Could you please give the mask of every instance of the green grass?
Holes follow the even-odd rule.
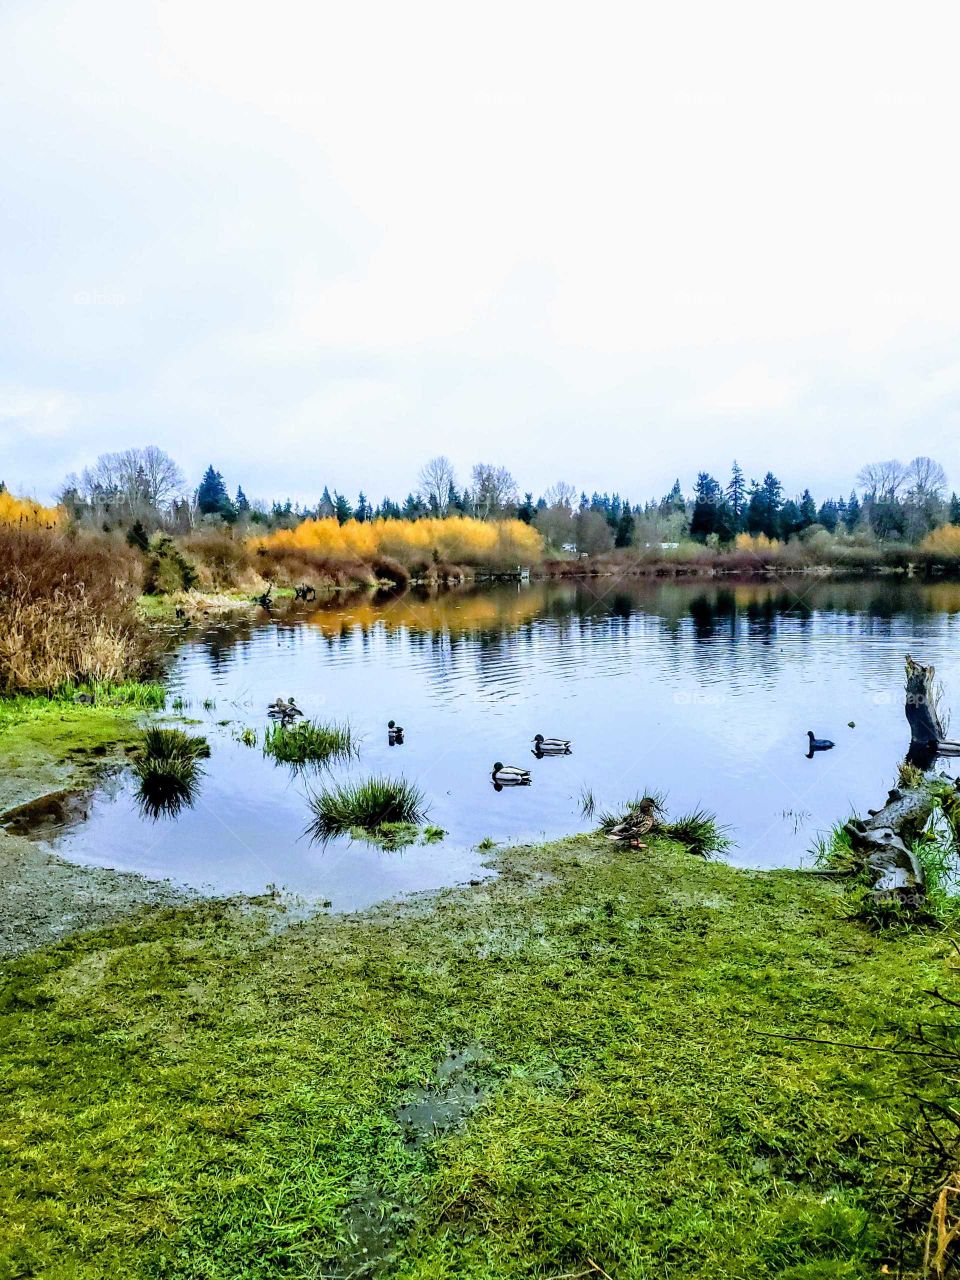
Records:
[[[843,917],[838,885],[796,873],[746,873],[656,842],[643,860],[596,835],[506,853],[500,878],[423,903],[352,917],[326,917],[276,930],[273,915],[211,902],[90,933],[7,965],[0,993],[0,1276],[246,1280],[357,1275],[388,1252],[379,1274],[409,1280],[514,1280],[605,1272],[619,1280],[869,1280],[904,1254],[907,1274],[917,1275],[927,1187],[916,1182],[917,1215],[904,1236],[898,1216],[919,1139],[914,1060],[764,1033],[894,1047],[925,1012],[931,987],[958,995],[944,934],[878,935]],[[424,1097],[449,1101],[462,1123],[414,1142],[399,1109]],[[461,1052],[462,1075],[449,1076],[451,1054]]]
[[[682,845],[690,852],[698,856],[705,857],[726,851],[733,843],[726,833],[726,829],[721,826],[713,815],[702,809],[698,809],[662,824],[661,831],[664,837]]]
[[[309,829],[313,838],[322,841],[357,828],[367,832],[375,832],[386,825],[399,823],[415,825],[422,821],[427,808],[424,795],[416,785],[402,778],[394,779],[382,776],[374,776],[358,782],[347,781],[313,793],[308,798],[314,817]]]
[[[342,761],[350,757],[356,750],[349,724],[325,723],[309,720],[301,720],[288,727],[278,724],[271,724],[265,731],[263,741],[263,752],[278,762],[297,766],[332,761]]]
[[[144,732],[141,752],[133,763],[133,771],[138,780],[137,794],[144,811],[155,819],[163,815],[174,816],[193,802],[202,771],[199,761],[211,755],[209,746],[204,738],[193,737],[178,729],[151,727]]]

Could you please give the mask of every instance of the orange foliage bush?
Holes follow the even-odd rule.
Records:
[[[1,491],[0,496],[0,525],[36,528],[53,528],[61,524],[65,515],[62,508],[47,508],[32,500],[17,498],[7,491]]]
[[[335,518],[308,519],[292,530],[280,530],[256,542],[268,552],[292,553],[308,552],[332,562],[358,560],[368,563],[380,557],[388,557],[406,565],[428,565],[437,560],[474,566],[503,567],[541,561],[544,542],[534,528],[518,520],[488,522],[468,517],[411,521],[386,519],[365,522],[348,521],[341,526]]]
[[[921,544],[921,550],[932,554],[937,557],[960,558],[960,526],[948,524],[935,529],[924,538]]]

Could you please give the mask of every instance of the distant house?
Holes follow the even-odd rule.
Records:
[[[662,550],[672,549],[676,549],[680,546],[679,542],[662,542],[658,545]],[[649,543],[645,543],[645,548],[650,549],[654,544]]]
[[[573,554],[577,554],[577,545],[574,543],[563,543],[561,547],[562,551]]]

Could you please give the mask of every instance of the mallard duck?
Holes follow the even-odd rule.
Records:
[[[390,745],[402,745],[404,738],[404,730],[402,726],[397,725],[393,719],[388,722],[388,740]]]
[[[536,752],[544,754],[565,754],[570,752],[571,746],[571,740],[556,738],[547,738],[538,733],[533,740]]]
[[[835,745],[833,741],[826,739],[816,739],[812,731],[808,731],[809,749],[810,752],[821,751],[832,749]]]
[[[493,765],[492,776],[494,783],[501,786],[508,785],[529,785],[531,781],[530,771],[518,766],[506,765],[498,761]]]
[[[646,796],[634,807],[630,810],[623,820],[607,832],[607,839],[626,843],[635,848],[646,848],[642,838],[650,833],[657,824],[660,814],[659,804],[653,797]]]
[[[292,695],[286,700],[280,697],[267,707],[267,713],[270,718],[278,720],[285,724],[304,714],[296,705]]]

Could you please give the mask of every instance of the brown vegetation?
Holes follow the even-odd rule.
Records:
[[[69,681],[115,681],[134,675],[143,667],[148,651],[146,630],[136,617],[135,602],[141,586],[142,569],[139,556],[121,541],[100,536],[77,536],[60,530],[0,524],[0,693],[53,690]]]

